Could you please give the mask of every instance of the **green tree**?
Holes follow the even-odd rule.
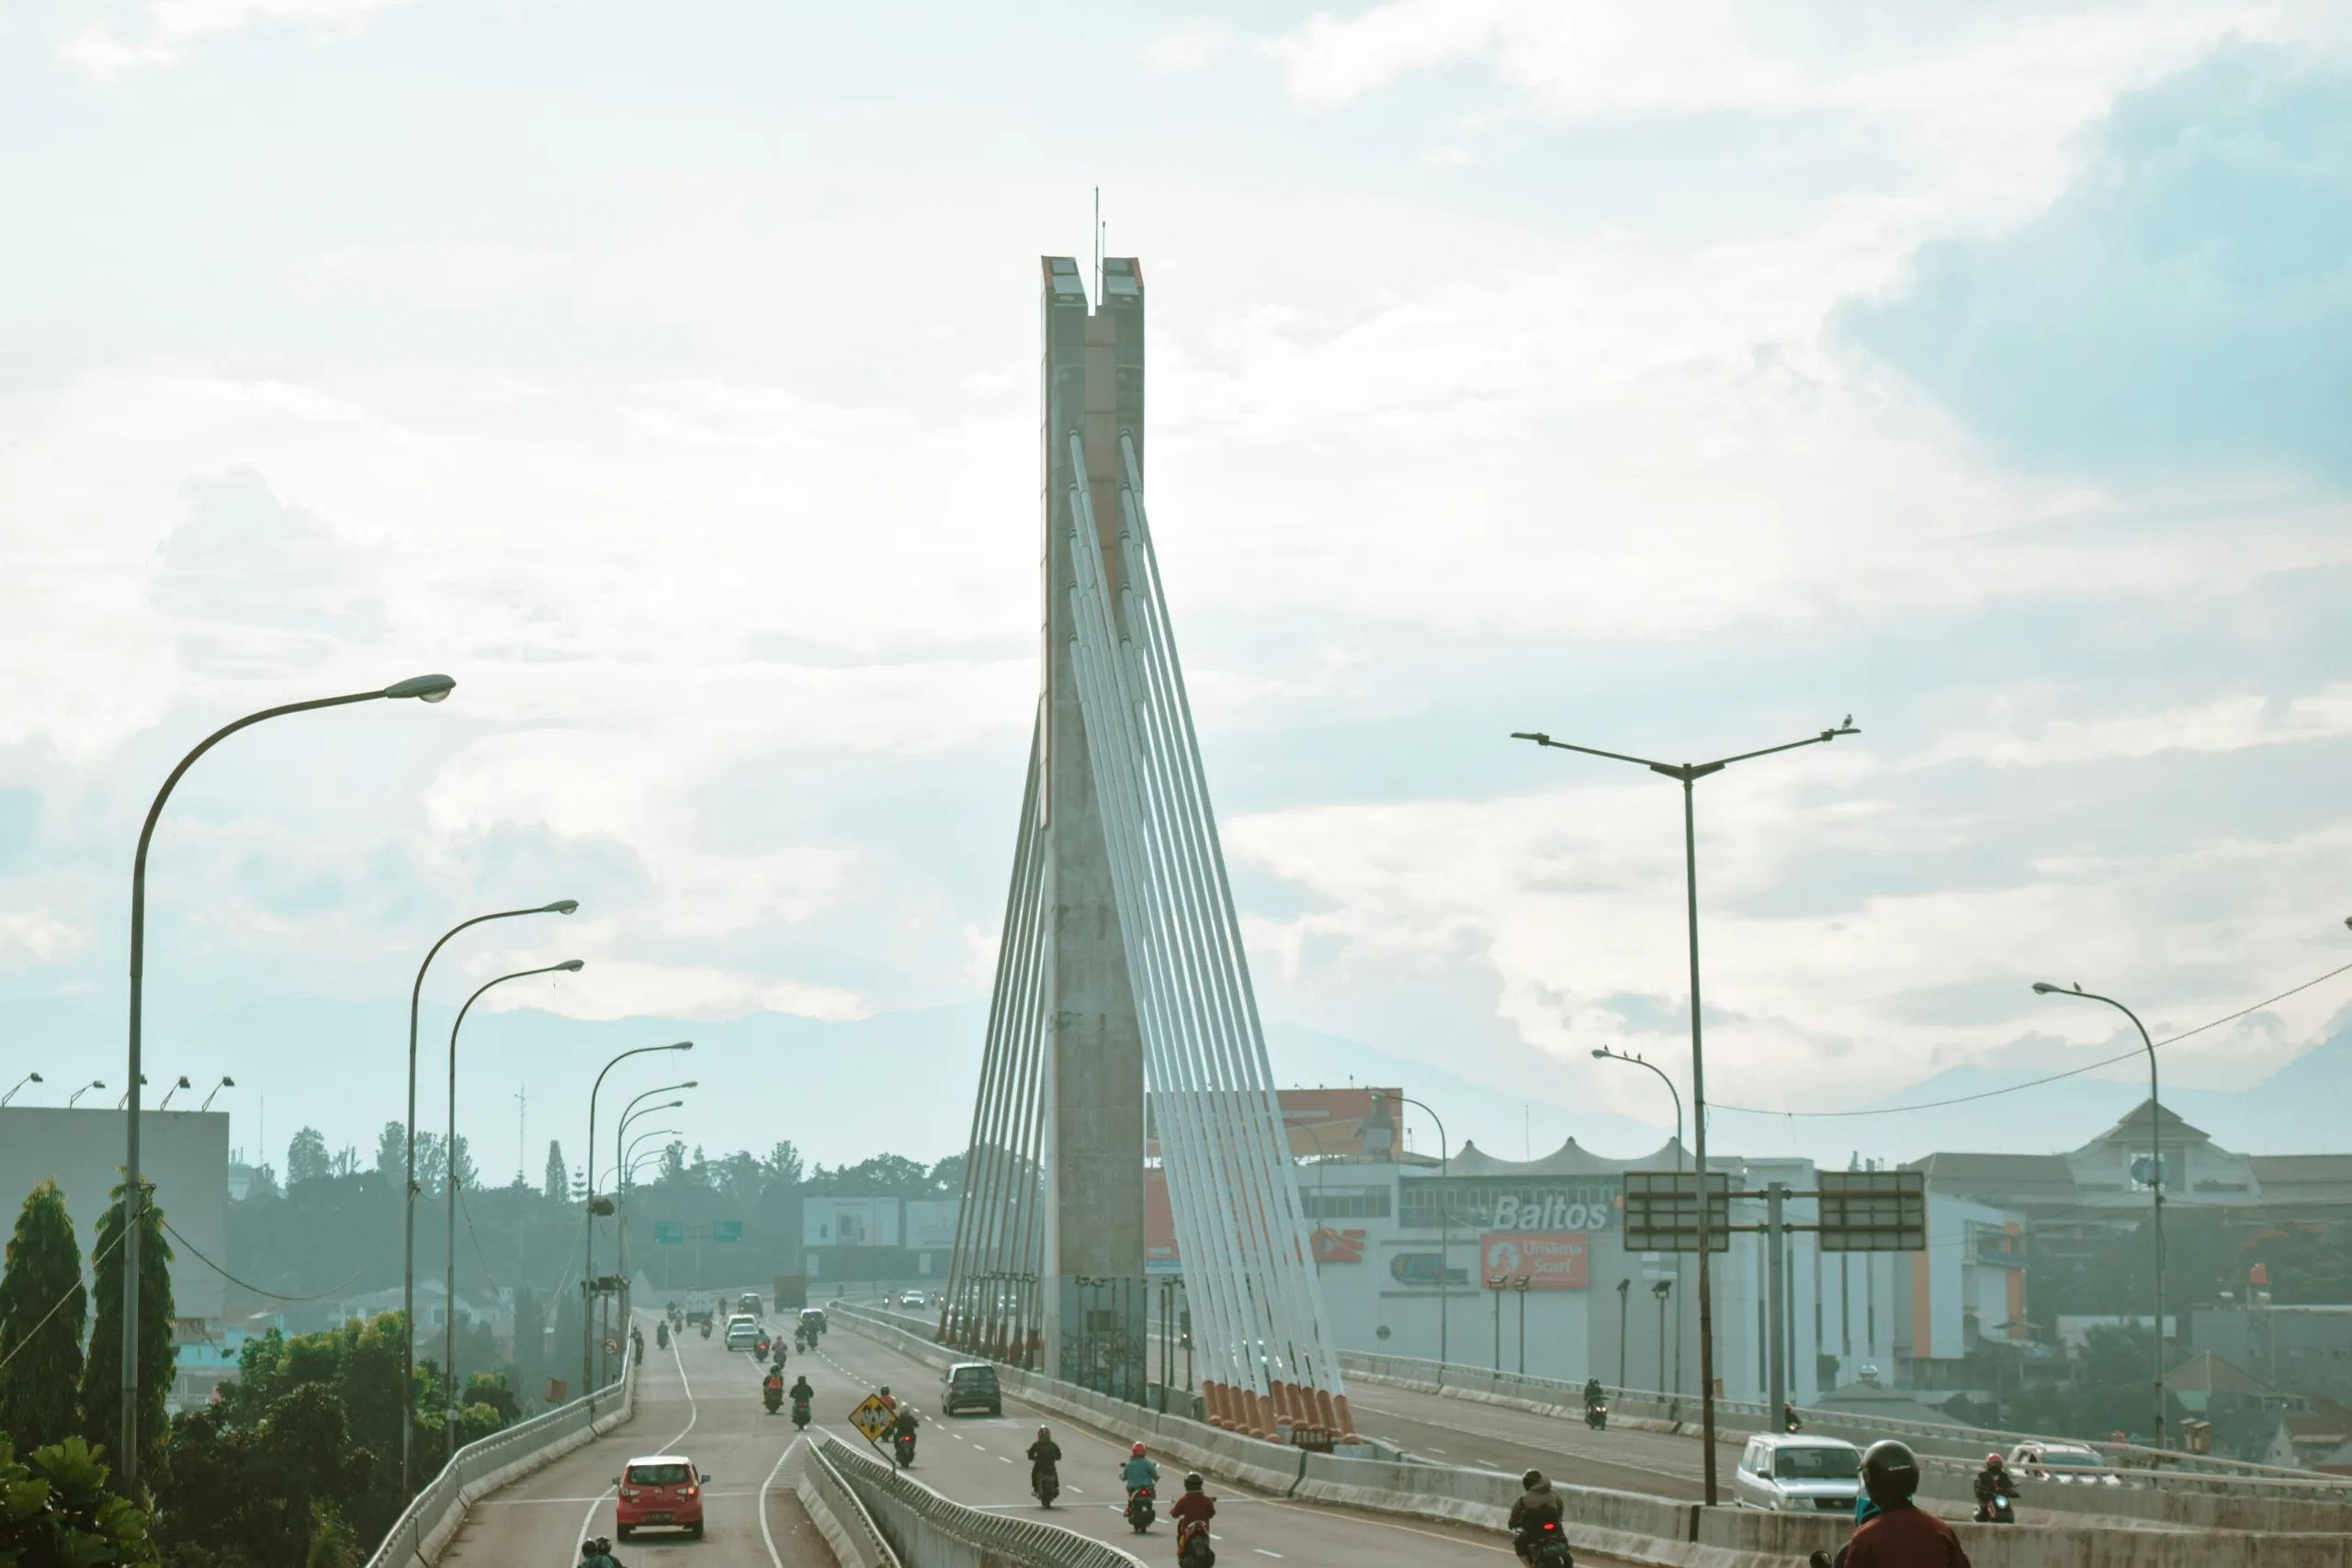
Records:
[[[312,1183],[328,1179],[333,1173],[331,1160],[322,1135],[316,1129],[306,1126],[299,1130],[289,1145],[288,1152],[288,1186],[290,1191]]]
[[[396,1190],[400,1182],[405,1179],[406,1141],[404,1124],[399,1122],[388,1121],[380,1129],[375,1162],[376,1172],[391,1183]]]
[[[548,1201],[558,1203],[567,1202],[570,1199],[570,1179],[559,1141],[550,1140],[543,1178],[543,1192]]]
[[[33,1450],[20,1461],[8,1438],[0,1434],[0,1563],[12,1568],[98,1568],[102,1565],[142,1566],[159,1562],[143,1511],[106,1488],[109,1472],[79,1436]]]
[[[153,1187],[146,1187],[140,1228],[140,1292],[137,1356],[139,1388],[137,1421],[140,1473],[154,1477],[166,1431],[164,1404],[175,1371],[173,1332],[175,1315],[168,1266],[174,1256],[162,1229],[164,1212],[154,1203]],[[120,1434],[120,1370],[123,1352],[122,1296],[124,1259],[120,1241],[126,1230],[125,1189],[119,1185],[111,1191],[112,1202],[96,1227],[96,1322],[83,1371],[80,1403],[82,1429],[93,1450],[104,1454],[118,1446]]]
[[[546,1325],[542,1302],[537,1292],[528,1288],[517,1288],[514,1300],[513,1361],[515,1371],[516,1392],[524,1401],[537,1401],[547,1376]]]
[[[80,1247],[62,1195],[53,1179],[35,1187],[22,1204],[0,1277],[0,1429],[30,1452],[59,1442],[80,1432],[78,1404],[88,1303],[83,1280]]]
[[[450,1138],[448,1166],[459,1191],[475,1191],[481,1189],[479,1171],[470,1154],[469,1140],[460,1134]]]
[[[763,1164],[768,1179],[772,1186],[787,1190],[799,1187],[804,1179],[804,1165],[802,1156],[794,1143],[788,1139],[775,1144]]]

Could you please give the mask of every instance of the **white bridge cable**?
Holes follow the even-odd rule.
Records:
[[[1173,771],[1173,804],[1193,830],[1189,846],[1193,894],[1201,905],[1193,923],[1215,947],[1204,968],[1224,994],[1229,1032],[1224,1042],[1240,1097],[1232,1103],[1260,1158],[1274,1260],[1290,1288],[1280,1293],[1294,1380],[1337,1395],[1341,1392],[1303,1208],[1282,1122],[1231,893],[1157,563],[1131,434],[1121,434],[1122,557],[1129,581],[1129,627],[1136,635],[1163,742],[1150,750]],[[1299,1359],[1307,1361],[1306,1376],[1299,1376]]]
[[[1148,1062],[1159,1090],[1159,1131],[1171,1209],[1184,1249],[1207,1335],[1195,1334],[1196,1351],[1220,1384],[1247,1386],[1250,1381],[1232,1348],[1244,1337],[1239,1300],[1232,1290],[1233,1270],[1222,1266],[1217,1242],[1233,1229],[1206,1223],[1203,1200],[1213,1201],[1221,1184],[1200,1180],[1212,1157],[1170,1089],[1181,1080],[1171,1055],[1177,1027],[1170,1016],[1163,943],[1139,940],[1129,955]],[[1113,863],[1114,897],[1121,905],[1123,926],[1142,939],[1148,922],[1137,907],[1146,875],[1133,863],[1142,838],[1132,815],[1136,807],[1130,737],[1114,721],[1090,725],[1088,739],[1104,818],[1105,844]],[[1080,680],[1082,708],[1111,720],[1121,711],[1098,647],[1108,640],[1097,563],[1081,546],[1073,546],[1078,580],[1070,598],[1079,636],[1073,638],[1073,667]],[[1073,487],[1080,539],[1094,537],[1082,488]]]
[[[1173,1210],[1182,1197],[1185,1254],[1217,1263],[1205,1280],[1247,1332],[1235,1346],[1243,1363],[1232,1385],[1262,1393],[1272,1378],[1336,1396],[1340,1393],[1297,1188],[1285,1147],[1236,919],[1142,509],[1131,442],[1124,440],[1122,561],[1128,580],[1114,595],[1088,501],[1082,449],[1073,436],[1074,561],[1081,592],[1073,595],[1087,671],[1081,696],[1089,713],[1116,721],[1089,727],[1091,740],[1101,731],[1117,777],[1122,915],[1149,968],[1154,1073],[1171,1090],[1161,1128]],[[1213,1207],[1231,1228],[1194,1229]],[[1124,635],[1112,615],[1114,603],[1126,623]]]
[[[1240,1274],[1223,1255],[1240,1233],[1240,1215],[1222,1213],[1232,1186],[1184,1101],[1198,1093],[1184,1068],[1181,1025],[1171,1013],[1183,991],[1166,974],[1169,955],[1142,904],[1149,875],[1135,862],[1146,851],[1145,837],[1134,817],[1139,807],[1134,773],[1133,736],[1121,719],[1115,669],[1101,651],[1112,641],[1099,547],[1083,479],[1082,454],[1071,502],[1079,521],[1072,545],[1075,571],[1073,660],[1084,710],[1097,717],[1089,727],[1090,752],[1095,770],[1123,927],[1136,937],[1129,957],[1148,1062],[1159,1092],[1163,1162],[1175,1222],[1208,1333],[1194,1341],[1220,1384],[1262,1393],[1262,1378],[1253,1362],[1235,1350],[1250,1339],[1248,1310],[1236,1283]],[[1213,1211],[1227,1220],[1223,1225],[1209,1220]]]

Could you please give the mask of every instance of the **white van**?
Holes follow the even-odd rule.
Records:
[[[1830,1438],[1792,1434],[1765,1434],[1751,1437],[1741,1455],[1734,1480],[1735,1500],[1739,1506],[1767,1510],[1835,1513],[1851,1518],[1860,1492],[1859,1450],[1850,1443]]]

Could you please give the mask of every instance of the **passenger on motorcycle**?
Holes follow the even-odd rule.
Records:
[[[1514,1548],[1522,1563],[1534,1564],[1532,1553],[1546,1521],[1558,1528],[1565,1522],[1565,1504],[1540,1471],[1531,1470],[1522,1476],[1523,1493],[1511,1507],[1507,1523],[1514,1537]]]
[[[898,1402],[892,1394],[888,1385],[881,1385],[877,1397],[886,1408],[896,1414],[899,1407]]]
[[[1976,1518],[1981,1522],[1993,1519],[1995,1500],[1999,1497],[2017,1498],[2020,1493],[2000,1453],[1995,1452],[1987,1455],[1984,1467],[1973,1477],[1973,1490],[1977,1507]]]
[[[623,1568],[612,1554],[609,1540],[604,1538],[592,1538],[582,1541],[580,1568]]]
[[[1216,1516],[1216,1504],[1204,1492],[1203,1477],[1196,1471],[1184,1476],[1184,1494],[1168,1509],[1169,1517],[1177,1521],[1180,1568],[1193,1568],[1193,1563],[1214,1561],[1213,1551],[1204,1552],[1209,1521]]]
[[[1917,1461],[1907,1446],[1889,1438],[1871,1445],[1861,1457],[1861,1478],[1866,1497],[1857,1509],[1861,1520],[1850,1540],[1832,1557],[1819,1551],[1812,1554],[1813,1568],[1970,1568],[1970,1562],[1951,1528],[1938,1517],[1916,1506],[1912,1500],[1921,1479]]]

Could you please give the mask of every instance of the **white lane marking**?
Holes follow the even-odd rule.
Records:
[[[759,1490],[756,1506],[758,1511],[762,1536],[774,1568],[783,1568],[782,1561],[774,1540],[766,1509],[767,1495],[792,1451],[806,1438],[796,1438],[785,1450]]]
[[[1282,1558],[1283,1554],[1261,1548],[1253,1549],[1258,1554],[1278,1559]]]
[[[677,1338],[673,1337],[671,1348],[690,1407],[690,1416],[686,1426],[664,1446],[674,1449],[690,1433],[698,1419],[698,1404],[692,1394],[690,1380],[686,1376]],[[615,1495],[616,1485],[607,1488],[592,1501],[582,1518],[568,1567],[579,1561],[581,1545],[586,1540],[596,1511],[605,1499]]]

